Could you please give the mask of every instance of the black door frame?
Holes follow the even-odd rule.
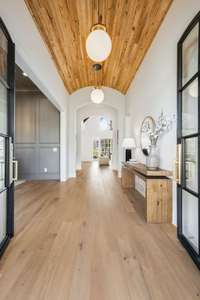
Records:
[[[177,120],[177,145],[181,144],[182,153],[181,154],[181,182],[177,184],[177,234],[180,241],[185,248],[188,252],[199,269],[200,269],[200,254],[195,251],[195,250],[184,236],[182,230],[182,188],[184,187],[184,189],[197,197],[198,197],[198,240],[199,252],[200,250],[200,11],[192,21],[186,29],[178,43],[178,65],[177,72],[178,70],[177,79]],[[183,90],[189,86],[195,79],[198,79],[198,133],[185,136],[184,138],[182,135],[182,94]],[[198,23],[199,34],[198,37],[198,70],[186,84],[182,85],[182,47],[183,43],[189,34],[192,30]],[[184,185],[184,147],[185,139],[194,137],[198,137],[198,193],[195,193],[187,189]]]
[[[0,27],[8,41],[7,67],[7,81],[3,80],[0,75],[0,81],[7,89],[7,115],[8,113],[7,121],[8,119],[7,126],[8,131],[6,136],[2,134],[0,135],[6,137],[6,143],[5,147],[6,151],[6,159],[5,157],[6,165],[6,180],[5,184],[7,191],[7,233],[5,238],[0,244],[0,258],[5,250],[10,240],[14,234],[14,182],[10,183],[9,181],[10,175],[10,168],[9,164],[10,160],[9,154],[11,149],[9,149],[10,145],[9,138],[10,138],[13,145],[14,145],[15,120],[15,46],[4,23],[0,17]]]

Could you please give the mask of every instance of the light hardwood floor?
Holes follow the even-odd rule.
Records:
[[[16,197],[16,234],[0,262],[0,300],[125,300],[187,300],[200,299],[200,273],[176,238],[175,228],[171,225],[147,225],[129,201],[130,193],[122,189],[118,177],[107,167],[99,168],[97,164],[85,164],[83,172],[75,179],[71,179],[67,183],[45,182],[30,182],[23,184],[17,188]]]

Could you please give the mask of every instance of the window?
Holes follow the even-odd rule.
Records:
[[[101,156],[105,156],[110,158],[108,159],[111,159],[112,153],[112,139],[101,139]]]

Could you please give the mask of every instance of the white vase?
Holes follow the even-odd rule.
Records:
[[[149,156],[147,158],[146,162],[147,168],[151,170],[155,170],[158,169],[160,161],[159,152],[157,147],[155,146],[157,145],[151,145],[151,148]]]

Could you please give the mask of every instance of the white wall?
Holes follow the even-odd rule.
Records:
[[[69,130],[68,143],[69,148],[68,149],[69,156],[68,159],[69,163],[68,170],[68,177],[76,177],[76,169],[80,167],[80,154],[78,150],[80,147],[80,122],[81,118],[90,116],[95,115],[99,115],[112,116],[109,118],[113,119],[113,114],[117,115],[116,116],[116,127],[119,131],[119,146],[116,150],[118,156],[117,158],[116,167],[118,171],[118,175],[121,176],[121,162],[123,158],[123,152],[121,147],[122,141],[124,134],[124,124],[125,102],[125,98],[122,94],[117,91],[110,88],[104,87],[105,101],[101,104],[93,104],[90,99],[90,94],[92,90],[92,87],[87,87],[77,91],[70,95],[69,102],[69,115],[68,126]]]
[[[177,97],[176,93],[177,71],[177,43],[187,26],[200,9],[200,0],[174,0],[171,7],[158,32],[151,46],[130,87],[126,96],[126,113],[130,113],[132,117],[132,121],[133,131],[139,147],[139,132],[142,121],[147,115],[151,115],[156,119],[162,110],[169,116],[176,114]],[[172,131],[164,136],[160,141],[160,145],[161,167],[172,170],[175,157],[176,139],[176,125],[174,125]],[[174,183],[173,200],[173,221],[176,225],[176,194],[175,185]],[[143,163],[145,159],[140,150],[138,152],[138,157]]]
[[[99,139],[112,139],[113,132],[112,131],[108,129],[104,130],[101,129],[100,124],[100,116],[94,116],[89,118],[89,119],[81,129],[81,161],[92,161],[93,159],[93,144],[94,140]]]
[[[4,22],[15,44],[16,50],[16,62],[22,70],[26,72],[31,79],[46,96],[57,108],[61,113],[61,127],[60,125],[61,133],[61,180],[64,181],[67,177],[67,147],[66,143],[67,139],[67,125],[66,127],[67,119],[67,106],[68,94],[60,77],[57,71],[57,69],[47,48],[43,41],[39,32],[25,4],[24,0],[0,0],[0,15]]]

